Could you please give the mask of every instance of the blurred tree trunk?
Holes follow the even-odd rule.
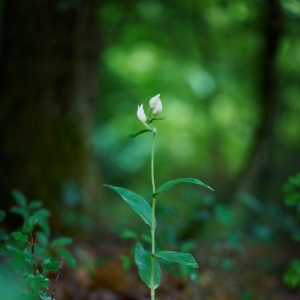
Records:
[[[261,109],[261,114],[259,123],[254,133],[253,141],[249,152],[242,169],[236,178],[234,185],[234,190],[242,188],[253,192],[257,192],[261,195],[262,191],[262,187],[266,187],[268,179],[267,169],[270,162],[271,144],[273,137],[275,121],[279,98],[279,90],[278,86],[279,76],[277,62],[277,56],[279,48],[281,35],[283,31],[283,20],[281,6],[279,0],[266,0],[262,9],[263,13],[260,21],[263,26],[263,45],[259,61],[260,65],[258,69],[258,92]]]
[[[50,208],[57,207],[65,180],[71,179],[91,193],[95,184],[95,170],[87,141],[93,124],[93,110],[97,92],[97,73],[99,50],[99,40],[95,15],[95,0],[6,0],[4,4],[2,47],[0,62],[0,78],[3,85],[0,94],[0,152],[1,156],[0,173],[0,188],[1,206],[5,208],[11,188],[20,189],[29,199],[38,198],[45,201]]]

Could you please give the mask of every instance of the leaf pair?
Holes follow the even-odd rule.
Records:
[[[152,228],[152,209],[149,204],[144,198],[137,194],[129,190],[122,188],[114,186],[103,184],[107,187],[112,189],[118,193],[131,207],[144,221],[148,225]],[[205,184],[199,180],[194,178],[179,178],[181,179],[172,180],[167,182],[158,188],[156,192],[152,196],[156,198],[159,193],[169,190],[173,186],[178,183],[187,183],[194,184],[205,187],[213,191],[213,189]],[[154,217],[154,228],[156,228],[156,221]]]
[[[134,134],[129,135],[129,136],[127,137],[131,139],[136,137],[144,133],[148,132],[152,132],[153,131],[149,129],[145,129],[143,130],[142,130]],[[149,127],[153,129],[154,128],[155,130],[155,128],[151,123],[156,120],[164,120],[165,118],[166,117],[160,118],[155,118],[157,117],[150,119],[149,123],[147,124],[148,126],[146,127]]]
[[[159,258],[172,262],[178,263],[196,268],[198,268],[198,265],[194,258],[191,254],[187,253],[183,253],[171,251],[163,251],[156,253],[154,257],[149,253],[139,244],[137,244],[135,252],[135,260],[138,267],[139,274],[141,278],[151,290],[153,284],[154,290],[160,285],[161,277],[161,271],[160,266],[157,260]],[[151,276],[152,260],[154,260],[154,282],[151,281]]]
[[[172,262],[176,262],[190,267],[198,268],[198,265],[192,255],[188,253],[183,253],[171,251],[164,251],[153,254],[148,253],[140,244],[137,244],[135,252],[135,261],[137,265],[141,279],[145,282],[150,289],[155,289],[160,285],[161,277],[161,270],[157,258],[160,258]],[[122,188],[105,184],[104,186],[112,189],[118,193],[144,221],[148,225],[154,230],[156,226],[156,221],[155,216],[152,215],[152,209],[148,202],[142,197],[129,190]],[[155,191],[152,198],[156,198],[159,193],[169,190],[173,186],[178,183],[189,183],[199,185],[214,190],[199,180],[194,178],[179,178],[181,179],[172,180],[167,182],[158,188],[156,192]],[[147,132],[144,131],[140,133]]]

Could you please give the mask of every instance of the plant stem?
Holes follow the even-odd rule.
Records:
[[[54,299],[56,292],[58,280],[61,272],[64,261],[64,259],[62,256],[60,266],[55,280],[55,284],[51,299],[51,300],[55,300]]]
[[[154,172],[154,155],[155,143],[155,139],[156,133],[153,133],[152,145],[151,160],[151,176],[152,186],[153,194],[155,193],[155,189]]]
[[[155,274],[155,256],[154,258],[155,252],[155,210],[156,198],[157,197],[153,196],[152,201],[152,224],[151,228],[152,246],[152,253],[153,255],[151,259],[151,300],[155,300],[155,290],[154,286],[155,284],[154,280]],[[152,145],[151,160],[151,177],[152,185],[153,195],[155,194],[155,190],[154,171],[154,157],[155,139],[156,133],[153,133]]]

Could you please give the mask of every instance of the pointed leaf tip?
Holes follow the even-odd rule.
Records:
[[[107,187],[114,190],[115,191],[127,202],[136,213],[140,215],[140,216],[144,221],[147,224],[151,227],[152,227],[152,209],[148,202],[142,197],[139,195],[129,190],[122,188],[105,184],[103,185]],[[156,227],[156,221],[154,218],[154,227]]]
[[[137,137],[137,136],[147,132],[151,132],[151,130],[147,129],[143,130],[142,130],[134,134],[129,135],[128,138],[132,139],[133,138]]]
[[[214,191],[213,189],[199,180],[195,178],[180,178],[178,179],[169,181],[165,183],[157,189],[156,193],[154,194],[156,195],[164,191],[168,190],[174,185],[178,183],[187,183],[199,185],[207,188],[213,191]]]
[[[184,253],[172,251],[163,251],[156,253],[156,256],[172,262],[174,262],[189,266],[196,268],[198,268],[198,264],[197,263],[192,255],[188,253]]]
[[[20,207],[25,208],[27,206],[27,202],[26,198],[23,193],[18,190],[14,189],[11,192],[12,195],[16,202],[19,206]]]

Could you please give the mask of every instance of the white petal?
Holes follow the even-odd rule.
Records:
[[[159,94],[155,96],[150,99],[149,104],[150,108],[153,109],[154,109],[158,101],[160,101],[160,94]]]
[[[156,115],[162,112],[162,103],[160,99],[159,98],[158,102],[157,102],[155,107],[153,111],[153,114]]]
[[[147,120],[147,117],[146,116],[143,108],[143,104],[142,103],[139,107],[138,105],[137,116],[141,122],[142,121],[144,124]]]

